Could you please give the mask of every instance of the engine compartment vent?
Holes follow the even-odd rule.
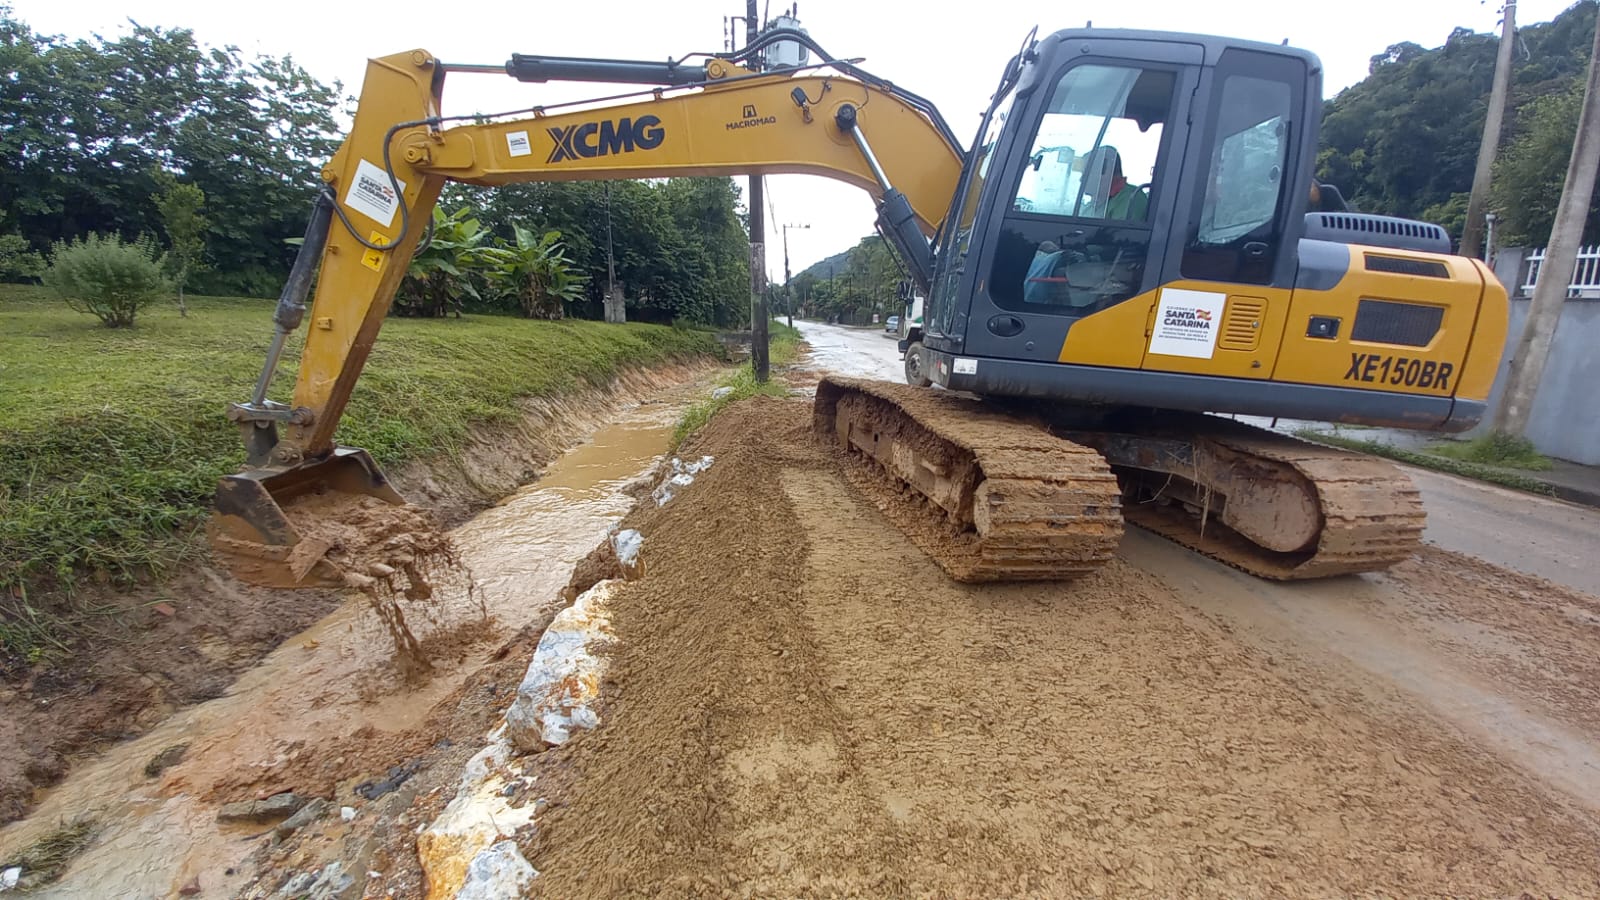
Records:
[[[1448,267],[1443,263],[1432,260],[1421,260],[1367,253],[1364,256],[1365,268],[1369,271],[1375,271],[1414,276],[1447,279],[1449,275]]]
[[[1443,228],[1434,224],[1380,215],[1344,212],[1312,212],[1305,215],[1305,237],[1341,243],[1445,254],[1453,253],[1451,240]]]
[[[1404,346],[1427,347],[1440,330],[1444,312],[1443,307],[1363,298],[1359,301],[1357,314],[1351,335],[1351,340]]]

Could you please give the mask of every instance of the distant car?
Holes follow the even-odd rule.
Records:
[[[894,333],[899,331],[900,316],[896,315],[892,315],[887,318],[885,326],[885,332]]]

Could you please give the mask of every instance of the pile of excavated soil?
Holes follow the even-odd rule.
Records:
[[[665,507],[642,506],[623,523],[644,532],[645,577],[620,587],[610,605],[616,644],[599,728],[536,758],[537,789],[549,802],[533,835],[518,835],[542,896],[674,895],[1100,895],[1597,894],[1597,823],[1428,715],[1396,716],[1348,695],[1311,690],[1270,655],[1189,611],[1177,590],[1120,560],[1071,584],[956,585],[840,477],[840,461],[811,437],[807,402],[758,399],[729,407],[686,452],[715,455],[715,465]]]

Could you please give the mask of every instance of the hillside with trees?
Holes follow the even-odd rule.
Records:
[[[1369,76],[1325,103],[1317,176],[1338,186],[1358,210],[1430,220],[1460,237],[1494,70],[1497,36],[1456,28],[1441,47],[1426,49],[1415,43],[1394,44],[1372,57]],[[1596,3],[1582,0],[1552,21],[1519,27],[1505,133],[1495,172],[1492,207],[1501,219],[1501,244],[1542,245],[1548,237],[1572,145],[1595,24]],[[1587,241],[1600,240],[1600,208],[1591,210]]]
[[[858,324],[869,321],[874,313],[884,315],[898,312],[897,286],[906,275],[897,257],[881,236],[874,234],[861,239],[856,246],[809,266],[780,290],[773,308],[782,310],[786,301],[792,298],[795,309],[807,315]]]

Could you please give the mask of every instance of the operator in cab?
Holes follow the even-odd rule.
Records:
[[[1090,195],[1098,193],[1105,198],[1102,217],[1108,219],[1143,222],[1147,217],[1149,198],[1143,189],[1129,183],[1124,174],[1119,153],[1114,146],[1104,145],[1093,150],[1086,156],[1084,168],[1084,185],[1091,186]],[[1094,191],[1093,186],[1102,186],[1104,190]]]

